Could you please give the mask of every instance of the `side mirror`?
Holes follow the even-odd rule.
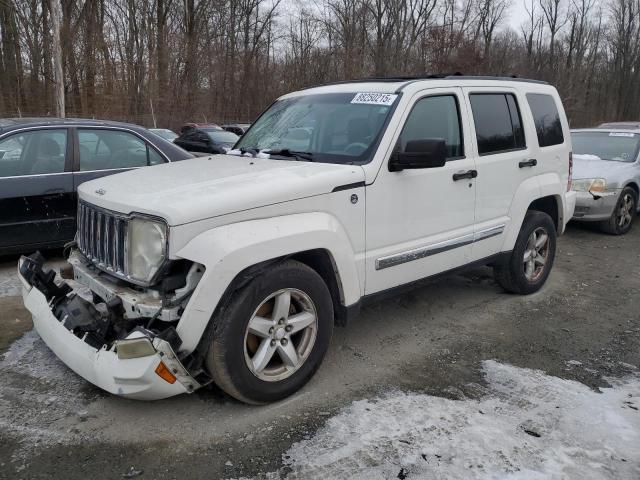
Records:
[[[444,139],[433,138],[429,139],[413,140],[408,142],[404,152],[395,152],[391,157],[389,164],[389,171],[401,171],[405,169],[410,169],[433,168],[445,166],[447,156],[446,143]]]

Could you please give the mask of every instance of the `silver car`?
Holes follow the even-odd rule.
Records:
[[[599,222],[602,229],[608,233],[619,235],[627,233],[631,228],[638,206],[640,179],[639,151],[640,147],[640,129],[600,128],[571,130],[573,149],[573,188],[577,193],[577,202],[573,220]]]

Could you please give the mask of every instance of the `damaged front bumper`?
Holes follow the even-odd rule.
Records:
[[[18,275],[22,283],[24,304],[32,315],[35,329],[43,340],[56,356],[79,375],[95,385],[113,394],[140,400],[156,400],[187,392],[193,392],[201,386],[190,374],[178,358],[172,346],[176,344],[175,338],[162,338],[143,328],[135,328],[118,340],[99,346],[101,322],[108,322],[108,315],[97,310],[91,303],[81,299],[65,282],[59,283],[54,282],[55,272],[42,270],[42,257],[36,254],[30,257],[22,257],[19,262]],[[123,347],[118,351],[119,342]]]

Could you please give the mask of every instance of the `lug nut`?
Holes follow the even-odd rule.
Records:
[[[271,340],[270,344],[272,347],[276,345],[276,340]]]
[[[287,325],[285,328],[286,331],[289,332],[292,330],[292,326],[291,325]]]
[[[284,324],[284,318],[280,318],[282,319],[279,319],[278,324],[280,325]]]
[[[283,338],[282,340],[281,338],[281,344],[282,346],[286,346],[288,342],[287,343],[287,339]]]
[[[269,334],[273,334],[274,330],[274,327],[271,327],[269,330]]]

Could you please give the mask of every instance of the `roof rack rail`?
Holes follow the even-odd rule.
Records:
[[[403,88],[407,85],[414,82],[424,80],[452,79],[461,80],[489,80],[512,81],[543,84],[548,84],[548,82],[540,80],[521,78],[516,75],[503,76],[481,75],[465,75],[460,72],[454,72],[452,73],[442,73],[411,75],[404,75],[384,77],[367,77],[356,79],[331,82],[315,85],[305,88],[308,89],[323,86],[327,86],[354,83],[372,83],[381,82],[390,83],[405,82],[399,89]]]

